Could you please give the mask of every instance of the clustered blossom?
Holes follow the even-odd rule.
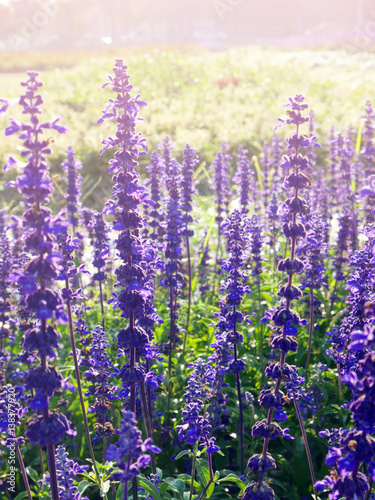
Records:
[[[103,438],[110,438],[114,433],[110,412],[112,405],[112,400],[116,398],[117,387],[111,387],[109,383],[109,379],[113,374],[113,366],[110,360],[106,349],[111,345],[107,342],[105,332],[101,326],[96,326],[92,332],[92,336],[91,347],[89,353],[89,369],[85,373],[86,380],[90,382],[86,396],[93,396],[95,399],[95,403],[88,408],[89,412],[96,414],[97,420],[95,427],[96,436],[92,442],[96,442]]]
[[[228,164],[233,158],[227,153],[228,145],[225,143],[221,143],[221,150],[216,154],[211,167],[214,171],[214,175],[212,182],[215,191],[216,201],[216,220],[218,231],[218,253],[221,244],[222,226],[224,219],[224,212],[228,211],[230,193],[229,192],[228,170],[229,166]]]
[[[110,99],[109,104],[103,113],[103,117],[98,121],[100,123],[109,118],[114,118],[117,122],[117,129],[116,138],[111,137],[103,142],[104,146],[103,151],[110,147],[118,147],[110,163],[109,173],[113,174],[114,188],[113,196],[106,204],[106,214],[115,216],[114,229],[121,232],[116,241],[116,248],[122,263],[115,272],[118,280],[117,286],[121,288],[120,293],[114,294],[113,305],[121,309],[123,318],[129,321],[128,326],[119,332],[118,341],[119,347],[129,349],[133,352],[130,362],[123,365],[121,375],[124,385],[133,385],[143,379],[143,371],[135,362],[134,349],[142,349],[149,340],[147,334],[141,326],[135,323],[145,316],[148,305],[148,299],[153,293],[149,278],[146,272],[144,263],[148,258],[144,244],[140,237],[140,230],[143,224],[143,220],[138,207],[146,201],[148,196],[145,190],[139,183],[139,175],[135,170],[138,164],[137,160],[140,155],[146,154],[146,143],[140,134],[135,133],[136,122],[140,120],[138,116],[138,107],[146,104],[137,97],[131,99],[130,92],[132,86],[129,82],[129,78],[122,60],[116,60],[114,69],[115,77],[109,76],[109,82],[103,86],[110,85],[117,95],[116,99]]]
[[[166,216],[167,232],[165,238],[166,242],[165,255],[165,266],[164,271],[166,276],[160,283],[161,286],[168,287],[170,292],[168,305],[170,312],[169,347],[169,352],[176,347],[179,341],[178,314],[178,310],[180,306],[178,299],[184,280],[182,272],[182,265],[181,261],[182,255],[182,216],[180,207],[181,193],[180,187],[181,173],[180,166],[176,160],[172,159],[170,163],[168,175],[166,177],[166,185],[168,192],[168,196],[166,199]]]
[[[127,359],[122,365],[118,373],[122,381],[123,389],[118,395],[127,400],[124,406],[130,408],[130,413],[125,413],[120,436],[120,449],[109,447],[106,458],[116,461],[122,472],[121,480],[125,482],[124,499],[127,498],[127,481],[138,474],[140,461],[145,460],[139,456],[137,449],[153,449],[150,439],[134,448],[129,456],[129,438],[134,435],[137,442],[139,434],[133,419],[136,410],[137,392],[145,394],[145,383],[151,378],[156,381],[148,370],[148,360],[154,356],[155,350],[151,344],[152,338],[152,326],[158,319],[152,304],[154,296],[153,284],[156,261],[155,251],[141,238],[141,232],[145,222],[139,208],[150,204],[149,195],[139,181],[139,175],[135,170],[138,164],[138,157],[147,153],[146,140],[135,132],[139,108],[147,103],[140,100],[138,95],[132,99],[130,92],[132,88],[126,68],[122,60],[117,59],[113,68],[114,74],[104,86],[110,86],[116,95],[115,99],[111,98],[99,123],[107,119],[115,119],[117,123],[116,136],[103,141],[104,146],[102,152],[111,147],[117,147],[114,157],[110,162],[109,173],[113,175],[114,184],[112,198],[106,203],[105,214],[114,216],[113,229],[119,232],[115,245],[121,264],[116,270],[118,293],[113,293],[112,306],[121,310],[121,317],[128,322],[118,333],[117,342],[121,354],[126,355]],[[143,398],[143,416],[149,437],[152,431],[150,399]]]
[[[94,219],[91,223],[92,228],[93,232],[93,236],[92,245],[94,249],[93,252],[93,265],[96,269],[96,271],[92,278],[95,281],[104,281],[107,277],[105,269],[106,263],[106,259],[109,253],[110,248],[109,245],[108,228],[106,222],[104,221],[103,214],[98,212],[94,214]]]
[[[326,464],[332,468],[331,475],[316,483],[316,487],[320,490],[327,488],[333,491],[329,495],[330,499],[337,500],[344,496],[348,500],[363,500],[370,487],[367,475],[360,471],[361,465],[366,465],[366,469],[373,482],[375,478],[375,440],[372,435],[375,425],[374,414],[375,363],[374,356],[375,339],[374,331],[373,285],[375,281],[374,264],[374,240],[371,231],[364,249],[356,252],[351,259],[353,270],[346,281],[351,293],[348,300],[351,305],[350,313],[342,322],[341,327],[335,327],[329,334],[335,349],[328,351],[334,358],[336,362],[342,364],[340,379],[346,383],[352,394],[348,408],[352,413],[354,428],[346,431],[330,446],[326,459]]]
[[[59,445],[56,449],[56,463],[58,483],[59,497],[60,500],[89,500],[87,496],[82,496],[76,485],[72,484],[77,475],[87,471],[89,467],[85,465],[82,466],[70,459],[63,445]],[[50,478],[47,477],[46,480]]]
[[[121,423],[121,428],[115,432],[120,436],[117,444],[111,444],[107,451],[106,456],[107,459],[115,462],[119,470],[111,475],[111,479],[125,483],[124,491],[126,490],[128,481],[135,477],[140,473],[140,469],[147,467],[151,459],[150,455],[145,453],[149,452],[158,453],[161,451],[158,447],[152,444],[152,440],[149,438],[144,441],[141,438],[141,433],[137,428],[137,424],[134,415],[131,411],[125,411]]]
[[[251,237],[250,239],[251,247],[250,251],[251,253],[251,258],[253,263],[252,268],[252,275],[257,276],[262,273],[262,262],[264,262],[264,259],[261,254],[262,250],[263,243],[262,228],[259,222],[258,216],[254,214],[250,219],[249,229]]]
[[[74,150],[69,146],[66,153],[67,159],[61,164],[62,168],[66,174],[67,186],[67,193],[65,197],[67,203],[68,219],[73,228],[73,234],[75,235],[76,228],[79,220],[76,215],[80,210],[81,206],[80,200],[81,194],[80,188],[82,177],[78,172],[78,170],[82,169],[82,165],[80,161],[76,159]]]
[[[285,420],[286,416],[282,408],[287,399],[299,400],[299,388],[305,380],[297,374],[296,367],[285,362],[288,351],[297,352],[297,341],[295,337],[298,332],[298,327],[307,324],[306,320],[300,318],[297,312],[291,310],[291,302],[300,298],[303,292],[293,282],[293,274],[303,271],[303,262],[295,256],[297,239],[306,236],[306,230],[303,224],[297,220],[298,215],[302,215],[306,212],[307,204],[305,200],[299,196],[299,192],[309,186],[309,179],[304,173],[309,165],[309,159],[300,151],[316,144],[315,137],[300,134],[300,127],[310,119],[301,115],[308,106],[304,102],[304,96],[298,95],[289,99],[287,106],[288,119],[279,119],[282,123],[295,125],[296,129],[292,136],[286,139],[289,154],[283,156],[281,166],[284,171],[293,170],[284,178],[284,185],[286,189],[293,189],[293,194],[285,201],[284,206],[287,213],[283,227],[284,236],[290,241],[290,257],[281,260],[278,265],[278,270],[286,273],[288,278],[286,284],[281,285],[277,294],[281,299],[280,305],[276,306],[272,311],[268,310],[264,319],[271,321],[272,335],[270,345],[272,349],[280,351],[280,360],[267,366],[265,372],[268,377],[275,381],[274,387],[261,390],[259,398],[259,404],[267,409],[267,418],[255,424],[252,429],[252,434],[255,438],[259,437],[264,439],[263,453],[253,455],[248,462],[250,473],[258,473],[258,482],[253,481],[245,490],[244,500],[270,500],[274,498],[273,490],[264,483],[263,476],[270,469],[275,468],[275,463],[268,453],[268,444],[270,440],[282,437],[291,438],[287,429],[283,429],[277,424],[272,421],[273,416],[279,420]],[[288,398],[281,390],[281,381],[285,382]]]
[[[327,227],[320,216],[314,212],[309,220],[310,229],[307,233],[305,243],[299,246],[297,253],[301,258],[304,258],[304,268],[302,274],[303,278],[301,284],[301,290],[305,291],[309,288],[309,294],[301,300],[308,302],[310,309],[310,325],[309,346],[307,356],[307,366],[309,363],[312,337],[312,333],[314,321],[314,315],[320,313],[319,307],[320,303],[314,295],[314,290],[320,290],[322,287],[327,288],[326,270],[324,260],[327,257],[328,251],[326,243]]]
[[[194,175],[195,168],[199,161],[199,159],[194,148],[191,147],[187,144],[184,149],[183,160],[181,172],[180,195],[181,196],[180,207],[182,214],[182,223],[187,226],[182,230],[182,236],[192,237],[195,233],[188,226],[194,220],[190,214],[193,207],[193,195],[195,194]]]
[[[153,151],[150,155],[150,163],[146,168],[149,174],[149,179],[146,184],[150,186],[150,197],[154,204],[150,207],[149,216],[149,225],[152,230],[149,234],[150,239],[158,243],[160,247],[161,247],[165,233],[164,220],[164,214],[162,208],[162,190],[163,182],[162,182],[164,171],[164,164],[160,156],[157,151]]]
[[[179,433],[179,439],[193,446],[198,441],[202,447],[207,446],[207,452],[211,454],[218,451],[219,447],[214,444],[216,438],[209,438],[211,427],[209,420],[201,415],[204,406],[210,394],[210,390],[207,388],[211,385],[212,379],[212,371],[210,363],[198,357],[193,366],[193,371],[189,378],[184,397],[186,400],[185,408],[182,412],[183,418],[183,424],[177,426]]]
[[[174,160],[172,153],[175,147],[169,136],[165,136],[162,142],[158,145],[158,149],[161,151],[163,166],[164,173],[163,177],[163,181],[166,182],[170,174],[170,169]]]
[[[36,352],[40,360],[40,366],[31,366],[24,376],[25,388],[33,394],[30,407],[41,412],[30,421],[25,435],[32,445],[47,446],[47,458],[51,479],[52,500],[58,500],[57,484],[54,451],[54,445],[60,442],[66,433],[73,434],[69,423],[65,415],[50,411],[48,405],[49,399],[55,391],[63,388],[63,378],[56,368],[48,366],[48,359],[55,357],[60,335],[54,327],[46,322],[54,316],[58,322],[66,322],[62,293],[51,284],[61,271],[62,256],[59,251],[55,234],[64,231],[64,222],[58,217],[53,217],[48,206],[53,188],[45,155],[51,154],[48,140],[43,140],[43,134],[46,130],[53,129],[60,133],[65,133],[67,129],[59,124],[59,118],[44,122],[40,121],[42,98],[38,91],[43,84],[37,80],[38,72],[28,72],[28,80],[20,84],[25,88],[25,92],[20,98],[19,103],[23,108],[23,113],[30,115],[30,123],[25,123],[10,117],[11,124],[6,130],[6,135],[20,133],[19,138],[24,141],[21,156],[27,160],[23,165],[23,170],[13,184],[23,196],[26,205],[23,220],[25,248],[32,256],[24,268],[17,272],[17,281],[25,298],[25,307],[34,317],[24,333],[22,344],[25,351]],[[15,160],[10,157],[7,166],[14,164]]]
[[[362,330],[364,326],[368,321],[365,317],[365,313],[368,305],[371,301],[373,296],[373,283],[375,275],[373,264],[373,252],[371,240],[368,240],[362,250],[357,250],[354,255],[350,258],[349,263],[351,267],[351,271],[346,280],[346,285],[350,292],[347,301],[350,306],[348,315],[342,321],[340,325],[333,326],[331,330],[326,333],[329,337],[328,342],[333,346],[326,351],[334,359],[336,363],[341,365],[341,370],[342,374],[347,373],[356,368],[360,354],[356,349],[348,348],[352,333],[357,330]]]
[[[212,346],[216,350],[210,358],[215,365],[215,377],[212,384],[216,389],[215,399],[224,402],[221,392],[221,386],[224,373],[234,373],[236,378],[237,396],[239,407],[241,466],[241,473],[243,473],[244,465],[243,453],[244,445],[243,409],[241,388],[240,373],[246,369],[246,364],[239,356],[238,347],[243,341],[243,336],[238,330],[238,326],[249,319],[238,309],[245,294],[251,294],[250,288],[245,284],[247,277],[246,273],[242,270],[244,266],[244,248],[248,240],[247,233],[248,220],[242,212],[235,210],[223,226],[224,234],[227,239],[227,246],[229,258],[223,262],[221,269],[229,273],[220,290],[226,293],[225,299],[220,301],[219,306],[218,322],[216,326],[216,340]],[[218,414],[213,420],[218,420]],[[223,374],[223,361],[225,368]]]
[[[253,172],[250,167],[250,163],[247,156],[248,152],[241,144],[238,148],[237,159],[237,170],[236,174],[233,178],[233,182],[235,182],[238,186],[238,195],[240,200],[240,204],[242,212],[246,215],[248,212],[248,206],[250,202],[250,194],[252,186],[252,180]]]

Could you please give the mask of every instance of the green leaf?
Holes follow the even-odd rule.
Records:
[[[150,494],[154,500],[162,500],[162,498],[154,484],[153,484],[143,476],[138,476],[138,485],[147,490]]]
[[[116,495],[116,500],[123,500],[124,494],[124,483],[121,483],[118,488]]]
[[[231,473],[232,474],[229,474],[225,477],[217,481],[220,483],[226,481],[228,481],[236,483],[241,489],[241,491],[242,495],[244,491],[246,486],[244,482],[237,476],[235,474]]]
[[[179,476],[178,474],[178,479],[181,479],[185,484],[189,484],[190,486],[191,480],[191,476],[187,474],[180,474]],[[200,492],[202,489],[201,485],[196,481],[194,479],[193,485],[196,490]]]
[[[163,473],[162,469],[161,469],[157,467],[156,468],[156,472],[159,476],[161,480],[163,477]]]
[[[164,482],[160,485],[159,489],[159,493],[162,498],[164,498],[164,495],[167,490],[169,486],[169,484],[168,482]]]
[[[263,187],[263,176],[259,163],[258,158],[254,155],[251,160],[255,167],[257,174],[258,182],[261,190]]]
[[[362,132],[364,125],[364,121],[360,121],[359,123],[356,142],[356,147],[355,149],[357,154],[361,153],[360,152],[361,146]]]
[[[93,483],[89,481],[85,480],[83,480],[78,484],[77,488],[79,492],[84,493],[84,492],[88,487],[93,486]]]
[[[175,479],[169,483],[169,486],[173,486],[174,487],[174,491],[177,491],[183,498],[183,495],[185,491],[185,486],[184,482],[180,479]]]
[[[20,493],[16,496],[14,500],[21,500],[28,497],[28,495],[26,491],[25,491],[21,493]]]
[[[27,468],[26,466],[26,471],[29,476],[33,481],[37,482],[39,480],[39,476],[37,472],[32,468],[29,465]]]
[[[182,451],[176,456],[174,460],[177,460],[182,457],[186,455],[190,455],[193,453],[189,450],[184,450]]]
[[[196,464],[198,475],[204,487],[206,486],[210,478],[208,463],[205,459],[197,459]],[[206,495],[207,500],[211,496],[215,486],[216,485],[213,481],[207,490]]]

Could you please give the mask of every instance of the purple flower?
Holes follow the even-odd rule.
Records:
[[[69,146],[67,150],[67,159],[61,164],[62,168],[66,174],[67,186],[67,193],[65,197],[67,201],[68,219],[73,228],[73,233],[75,236],[75,230],[77,226],[78,220],[76,213],[80,211],[81,206],[80,199],[81,193],[80,188],[82,177],[77,171],[83,168],[81,162],[76,159],[75,153],[71,147]]]
[[[132,412],[128,411],[123,414],[121,422],[121,428],[117,432],[119,435],[119,441],[115,444],[111,444],[107,451],[106,456],[107,460],[115,461],[119,470],[112,474],[111,478],[125,483],[125,488],[127,488],[127,482],[140,473],[140,469],[147,466],[151,459],[150,455],[144,453],[149,452],[158,453],[161,451],[157,446],[153,445],[151,439],[147,439],[143,442],[141,438],[141,433],[137,428],[137,423]]]
[[[69,456],[63,445],[59,445],[56,449],[56,463],[59,491],[59,496],[60,500],[88,500],[88,497],[82,495],[73,483],[73,481],[79,473],[87,472],[89,466],[81,466],[77,463],[69,459]]]

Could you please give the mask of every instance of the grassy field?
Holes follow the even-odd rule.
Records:
[[[202,160],[209,166],[222,141],[229,142],[234,150],[242,142],[255,156],[260,154],[263,142],[270,138],[280,112],[280,105],[297,92],[304,94],[316,116],[317,127],[316,132],[321,142],[326,138],[331,127],[347,128],[349,123],[357,129],[367,99],[375,99],[375,54],[363,53],[351,54],[341,51],[302,51],[288,52],[252,47],[243,47],[215,53],[196,48],[149,47],[145,48],[112,50],[108,52],[87,54],[20,54],[0,58],[1,83],[0,96],[10,98],[19,96],[21,88],[18,83],[25,77],[21,69],[41,69],[45,86],[43,90],[46,119],[59,114],[70,132],[55,142],[52,161],[53,171],[58,172],[66,147],[71,144],[84,166],[83,174],[88,188],[102,176],[102,180],[88,202],[96,205],[109,191],[109,183],[106,177],[106,162],[110,156],[99,157],[102,139],[112,132],[109,125],[96,126],[109,93],[101,89],[116,57],[123,58],[128,65],[132,83],[149,105],[143,109],[144,122],[139,127],[147,139],[150,152],[168,134],[175,142],[178,157],[186,143],[196,148]],[[0,160],[18,149],[17,139],[2,136],[0,138]],[[21,116],[17,106],[8,111],[8,115]],[[0,122],[1,129],[6,126],[8,117],[3,117]]]

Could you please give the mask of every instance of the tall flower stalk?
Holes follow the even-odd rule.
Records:
[[[270,344],[271,348],[279,350],[280,354],[279,362],[266,366],[265,374],[276,382],[272,389],[264,389],[260,392],[259,403],[268,410],[266,419],[256,423],[252,429],[252,436],[263,438],[263,446],[261,454],[252,455],[248,463],[251,472],[259,474],[257,481],[252,481],[246,488],[243,499],[269,500],[274,499],[273,490],[264,482],[264,476],[269,469],[277,468],[275,462],[268,451],[270,441],[278,437],[291,438],[287,429],[282,430],[278,424],[272,422],[273,417],[277,420],[285,420],[286,415],[281,409],[287,398],[281,390],[281,383],[285,381],[288,396],[295,404],[297,415],[301,415],[298,408],[298,387],[303,383],[303,379],[299,377],[295,366],[286,364],[286,356],[289,351],[297,352],[297,341],[294,336],[298,333],[298,326],[307,324],[306,320],[300,318],[298,314],[291,309],[291,302],[301,297],[302,293],[300,289],[293,284],[293,275],[303,270],[303,262],[296,257],[296,249],[297,239],[305,236],[306,232],[302,223],[298,221],[298,215],[304,214],[306,207],[306,201],[299,197],[299,191],[306,188],[310,182],[304,172],[309,166],[308,158],[301,153],[302,149],[315,144],[315,138],[300,134],[300,127],[309,120],[301,114],[308,106],[303,103],[304,97],[299,95],[289,99],[287,120],[279,119],[284,124],[294,124],[297,130],[287,141],[289,154],[283,157],[281,167],[285,170],[293,169],[284,181],[285,188],[293,189],[293,194],[285,201],[285,206],[289,213],[283,226],[284,236],[290,240],[290,256],[280,261],[278,267],[279,271],[287,272],[288,280],[286,284],[280,286],[278,293],[282,300],[280,304],[274,310],[266,312],[266,320],[271,320],[273,332]],[[313,484],[315,480],[306,434],[303,428],[302,433],[304,438]]]
[[[94,259],[93,264],[97,271],[93,276],[94,282],[99,282],[100,301],[102,320],[102,326],[105,330],[105,313],[104,306],[103,285],[103,281],[106,280],[107,276],[105,269],[106,263],[106,259],[109,253],[109,239],[107,235],[108,231],[107,225],[103,218],[103,214],[97,212],[94,216],[94,221],[92,224],[93,233],[94,237],[92,241],[92,244],[94,248],[93,255]]]
[[[168,377],[170,382],[172,375],[172,354],[180,339],[178,335],[179,331],[178,320],[179,316],[177,311],[180,307],[179,297],[183,283],[183,276],[181,272],[182,265],[181,261],[182,251],[182,217],[180,205],[180,166],[177,161],[173,159],[169,168],[169,172],[166,178],[166,184],[168,192],[168,196],[166,200],[166,211],[167,227],[165,257],[166,261],[164,269],[166,276],[159,284],[169,288],[169,299],[168,303],[170,319],[169,331],[168,356]],[[172,386],[169,381],[168,392],[168,416],[170,411],[171,394]]]
[[[65,197],[67,201],[68,220],[72,227],[74,236],[76,236],[76,232],[79,219],[77,215],[81,208],[80,198],[81,196],[81,191],[80,189],[82,177],[77,171],[82,169],[82,165],[80,161],[76,159],[75,151],[69,146],[66,153],[66,160],[61,164],[62,168],[66,174],[67,186],[67,193]]]
[[[216,154],[211,167],[214,171],[214,176],[212,180],[212,185],[213,185],[216,197],[216,216],[215,220],[217,224],[217,244],[215,264],[215,273],[218,269],[222,251],[222,225],[225,218],[224,213],[228,211],[229,201],[228,170],[228,162],[233,158],[227,153],[228,145],[225,143],[221,143],[221,150]]]
[[[22,287],[22,291],[25,296],[25,306],[29,313],[33,314],[34,319],[24,333],[22,344],[25,351],[36,352],[40,360],[40,366],[31,366],[24,376],[25,387],[34,395],[29,405],[33,410],[41,412],[29,424],[25,435],[33,445],[46,446],[48,467],[50,476],[52,500],[59,500],[55,455],[55,445],[61,441],[66,433],[73,434],[66,416],[50,410],[49,400],[55,391],[62,388],[62,377],[56,368],[49,366],[48,361],[55,356],[60,336],[53,325],[47,323],[54,317],[59,322],[66,322],[63,300],[60,291],[51,283],[59,274],[62,257],[58,250],[55,234],[63,229],[64,225],[63,221],[57,217],[53,217],[48,206],[53,188],[45,155],[50,154],[49,140],[42,139],[44,131],[53,129],[60,133],[65,133],[67,129],[59,124],[59,118],[44,122],[40,121],[42,98],[38,91],[43,84],[37,80],[38,73],[29,71],[27,81],[21,83],[26,92],[20,97],[19,103],[23,108],[23,114],[30,115],[30,123],[22,122],[10,117],[11,124],[6,130],[6,135],[18,133],[24,147],[20,155],[28,161],[23,166],[23,172],[18,177],[14,184],[23,196],[26,207],[23,218],[25,250],[31,253],[32,257],[24,269],[19,271],[17,281]],[[8,161],[8,167],[17,162],[11,157]]]
[[[243,342],[243,336],[238,330],[238,326],[244,321],[245,317],[242,312],[238,309],[245,294],[250,294],[251,292],[248,286],[244,284],[246,273],[241,269],[244,265],[244,248],[247,241],[246,231],[247,229],[247,220],[243,214],[239,211],[235,210],[230,219],[227,220],[224,226],[224,233],[227,238],[227,242],[229,257],[222,265],[222,269],[228,272],[226,280],[219,291],[225,291],[227,295],[220,309],[220,323],[226,334],[226,339],[233,349],[233,359],[228,366],[228,372],[234,374],[236,379],[237,398],[239,413],[240,466],[242,475],[244,471],[244,428],[243,407],[241,386],[240,373],[246,369],[244,361],[239,358],[238,345]]]
[[[264,260],[261,255],[263,242],[262,231],[258,218],[255,214],[251,217],[249,226],[251,237],[251,256],[253,264],[252,269],[252,274],[256,279],[257,290],[258,296],[258,300],[259,318],[262,319],[262,306],[261,299],[260,276],[262,272],[262,261]],[[263,324],[264,323],[260,322],[260,343],[259,350],[261,365],[261,370],[265,369],[264,368],[263,363]]]
[[[156,317],[151,305],[153,298],[153,278],[148,271],[151,264],[149,249],[141,239],[141,231],[144,223],[139,206],[148,204],[148,195],[139,182],[139,175],[135,170],[138,164],[138,157],[147,154],[146,140],[134,131],[138,120],[139,107],[146,104],[138,95],[133,98],[130,93],[132,88],[126,66],[121,59],[116,59],[114,69],[114,76],[109,76],[109,82],[103,86],[109,86],[116,95],[115,99],[111,98],[98,123],[102,123],[106,119],[114,119],[117,123],[116,135],[103,141],[104,146],[101,152],[113,147],[117,148],[113,158],[109,163],[109,173],[113,175],[114,188],[112,198],[107,201],[104,212],[108,215],[114,216],[113,228],[120,232],[115,244],[121,264],[116,271],[117,285],[120,289],[120,293],[115,293],[112,301],[113,307],[121,309],[121,316],[128,324],[118,333],[118,345],[127,358],[119,371],[125,393],[130,392],[129,408],[134,415],[136,408],[136,388],[139,387],[141,395],[145,395],[145,368],[140,359],[147,353],[151,334],[150,328]],[[152,428],[150,411],[146,397],[141,396],[146,430],[150,434]],[[135,476],[132,476],[133,498],[137,500],[137,481]],[[127,487],[123,497],[127,499]]]
[[[190,317],[192,293],[192,268],[190,246],[190,238],[194,236],[194,232],[189,225],[194,221],[191,215],[193,201],[192,198],[195,192],[194,181],[194,171],[196,166],[199,161],[198,157],[195,153],[195,149],[191,148],[187,143],[184,150],[183,161],[181,175],[181,206],[183,228],[181,233],[185,238],[188,268],[188,307],[182,353],[185,354]]]

